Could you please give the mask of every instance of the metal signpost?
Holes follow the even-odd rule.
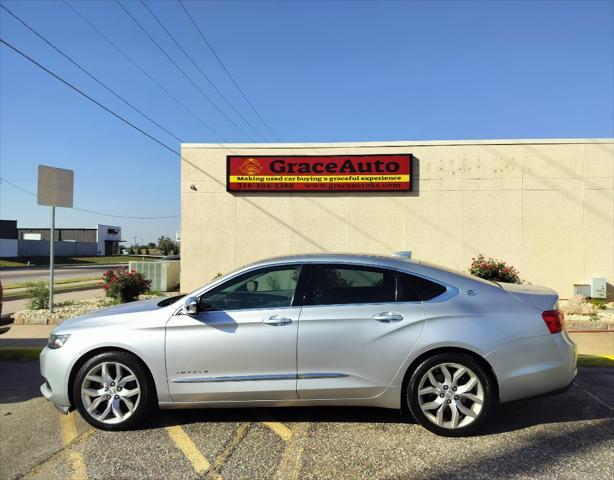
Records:
[[[40,205],[52,206],[52,216],[50,234],[50,257],[49,270],[50,274],[49,291],[49,312],[53,313],[54,266],[55,208],[60,207],[73,208],[73,196],[74,172],[70,170],[42,165],[38,165],[38,179],[37,202]]]

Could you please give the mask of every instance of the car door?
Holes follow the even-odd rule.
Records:
[[[194,315],[178,314],[172,317],[167,324],[166,337],[166,358],[169,389],[173,400],[181,402],[296,399],[296,345],[300,307],[292,305],[302,266],[294,264],[259,268],[245,272],[200,295],[198,313]]]
[[[351,264],[314,264],[310,265],[309,280],[305,288],[304,304],[299,321],[297,389],[300,399],[365,398],[376,396],[385,390],[416,342],[424,326],[425,314],[421,301],[399,272],[383,268]]]

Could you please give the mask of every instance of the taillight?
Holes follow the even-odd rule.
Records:
[[[557,310],[550,310],[542,312],[542,317],[551,334],[559,333],[563,330],[564,326],[564,315],[561,311]]]

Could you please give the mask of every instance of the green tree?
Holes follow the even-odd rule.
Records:
[[[172,253],[175,246],[174,242],[168,237],[164,236],[161,236],[158,240],[158,247],[162,255],[168,255]]]

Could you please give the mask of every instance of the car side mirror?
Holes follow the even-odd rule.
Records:
[[[198,312],[198,299],[195,297],[189,297],[185,300],[183,308],[183,313],[187,315],[196,315]]]

